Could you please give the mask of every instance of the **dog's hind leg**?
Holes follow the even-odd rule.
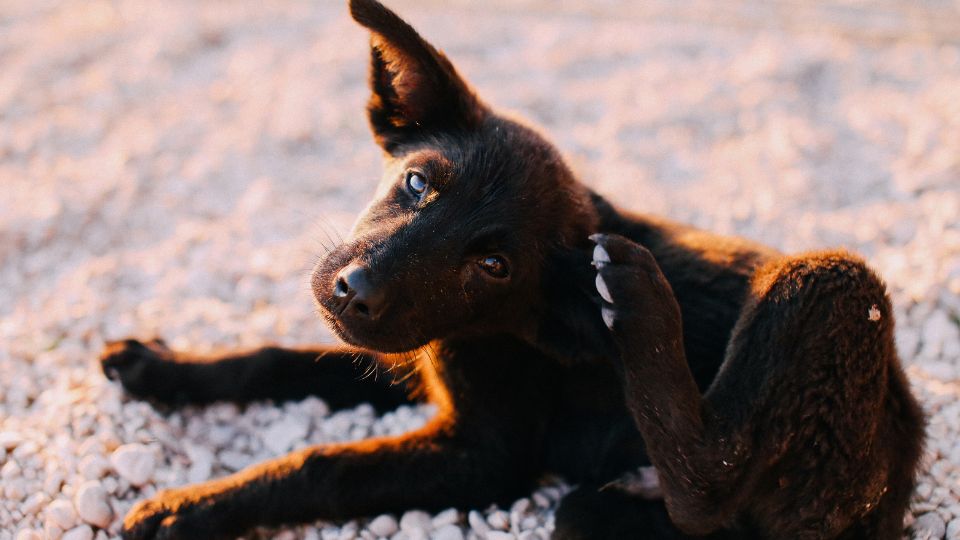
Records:
[[[555,529],[551,537],[554,540],[616,540],[623,539],[646,540],[677,540],[689,537],[679,531],[670,521],[663,500],[646,500],[617,490],[607,489],[597,485],[582,485],[566,495],[561,501],[556,514]]]
[[[650,252],[622,237],[599,236],[597,287],[604,300],[602,315],[617,341],[628,404],[659,474],[664,499],[672,521],[684,532],[701,535],[724,529],[745,531],[745,537],[814,539],[871,537],[881,539],[899,538],[921,444],[923,417],[908,390],[894,347],[892,311],[882,282],[860,261],[844,253],[835,252],[775,260],[758,269],[720,370],[712,385],[702,397],[684,359],[680,309],[667,282]]]
[[[126,391],[138,397],[172,405],[189,404],[204,404],[220,401],[242,403],[265,399],[280,401],[300,399],[313,394],[321,398],[332,408],[339,409],[370,402],[379,411],[389,410],[411,401],[411,389],[415,388],[411,367],[398,362],[387,366],[377,357],[366,353],[335,349],[290,349],[266,347],[246,352],[216,357],[202,358],[173,352],[161,341],[141,342],[134,339],[108,343],[101,357],[102,368],[110,379],[119,379]]]

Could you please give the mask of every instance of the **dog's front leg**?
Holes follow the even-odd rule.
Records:
[[[314,521],[318,519],[344,519],[416,508],[436,510],[453,506],[467,507],[485,505],[513,494],[526,481],[507,455],[486,450],[473,436],[469,444],[451,431],[452,424],[438,418],[423,428],[403,436],[308,448],[211,482],[162,491],[152,499],[138,503],[124,518],[123,537],[127,539],[200,539],[233,538],[252,527]]]
[[[744,494],[736,489],[749,460],[749,446],[737,432],[722,422],[702,396],[688,366],[684,349],[680,306],[651,252],[627,239],[614,235],[595,235],[594,265],[597,269],[596,287],[603,300],[601,316],[612,332],[619,351],[618,365],[621,370],[628,405],[645,441],[649,455],[659,474],[659,483],[672,520],[686,533],[699,535],[711,533],[727,524]],[[617,483],[623,490],[640,492],[640,486],[631,486],[634,480],[626,477]]]

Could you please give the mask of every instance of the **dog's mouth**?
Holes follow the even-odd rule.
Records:
[[[382,298],[369,291],[362,295],[363,281],[349,274],[354,264],[347,265],[339,269],[331,269],[322,263],[315,269],[311,279],[311,286],[318,313],[338,338],[350,345],[364,349],[387,353],[399,353],[414,350],[424,345],[429,340],[420,340],[417,333],[411,329],[414,323],[409,316],[394,309],[395,305],[387,301],[384,293]]]

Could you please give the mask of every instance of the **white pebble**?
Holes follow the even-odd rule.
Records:
[[[516,536],[512,533],[500,531],[491,531],[486,534],[486,540],[516,540]]]
[[[22,510],[26,515],[35,515],[47,500],[47,496],[43,492],[38,492],[28,497],[23,503]]]
[[[15,449],[23,440],[22,436],[18,433],[13,431],[2,431],[0,434],[0,447],[7,451]]]
[[[61,540],[93,540],[94,535],[92,529],[87,525],[82,525],[63,533]]]
[[[107,501],[107,493],[98,481],[88,481],[81,485],[74,499],[75,507],[78,514],[83,521],[101,528],[107,528],[111,523],[113,516],[113,512]]]
[[[396,519],[389,515],[380,515],[372,520],[366,528],[379,537],[389,537],[398,531],[398,525]]]
[[[16,540],[44,540],[42,532],[32,529],[23,529],[17,533]]]
[[[21,501],[26,495],[26,490],[24,481],[20,479],[8,480],[3,490],[6,497],[7,498],[14,501]]]
[[[474,510],[469,512],[468,517],[468,521],[472,529],[482,536],[489,532],[490,530],[489,526],[481,514],[478,511]]]
[[[450,508],[443,511],[433,517],[432,522],[433,528],[438,529],[447,525],[456,524],[460,519],[459,511],[455,508]]]
[[[8,481],[14,478],[19,477],[22,473],[21,468],[16,461],[11,460],[6,462],[2,468],[0,468],[0,476],[3,480]]]
[[[459,527],[453,524],[446,524],[436,529],[431,535],[431,540],[464,540],[463,532]]]
[[[496,510],[487,517],[487,522],[493,529],[506,530],[510,527],[509,519],[509,515],[505,512],[501,510]]]
[[[917,540],[939,540],[944,537],[946,527],[942,518],[936,512],[928,512],[918,517],[912,527],[913,533],[913,538]]]
[[[154,454],[149,448],[143,445],[134,443],[121,446],[111,454],[110,461],[113,467],[120,476],[128,481],[131,485],[139,487],[149,482],[153,477],[156,464]]]
[[[428,513],[418,510],[410,510],[402,515],[399,525],[401,530],[409,533],[418,532],[429,532],[432,528],[432,522],[431,517]]]
[[[956,517],[946,526],[946,540],[960,540],[960,517]]]
[[[63,530],[67,530],[73,527],[77,524],[77,515],[73,503],[68,500],[62,499],[57,499],[47,506],[44,513],[47,520]]]
[[[187,480],[191,483],[198,483],[209,479],[211,475],[213,464],[215,457],[213,453],[206,448],[197,445],[187,444],[185,450],[190,460],[191,464],[187,474]]]
[[[275,423],[268,428],[263,435],[264,444],[275,454],[281,454],[289,451],[293,448],[294,444],[304,439],[308,432],[308,426],[306,422],[297,420],[291,417],[288,417],[276,423]]]
[[[100,478],[107,473],[110,467],[110,463],[100,455],[97,454],[85,455],[80,461],[79,466],[79,473],[86,479],[95,480]]]

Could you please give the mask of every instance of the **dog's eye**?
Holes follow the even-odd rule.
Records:
[[[506,261],[502,257],[495,255],[490,255],[478,261],[478,265],[489,275],[496,278],[505,278],[509,273],[508,267]]]
[[[416,197],[419,198],[424,194],[428,187],[428,183],[425,177],[421,173],[412,171],[407,173],[406,180],[407,190]]]

